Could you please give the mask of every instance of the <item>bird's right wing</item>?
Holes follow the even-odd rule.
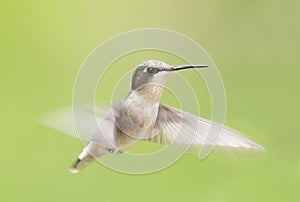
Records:
[[[156,129],[161,132],[157,135],[149,139],[149,141],[160,144],[169,145],[177,149],[182,149],[197,152],[201,156],[201,151],[203,159],[207,154],[204,148],[213,149],[214,153],[220,152],[222,153],[237,154],[246,154],[264,150],[263,147],[257,144],[236,131],[228,127],[222,125],[188,113],[165,105],[160,105],[156,125]]]

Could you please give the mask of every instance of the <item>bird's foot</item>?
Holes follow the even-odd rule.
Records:
[[[117,150],[113,148],[108,148],[107,150],[108,152],[114,154],[112,153],[121,154],[123,153],[123,150]]]
[[[114,153],[115,151],[116,150],[112,148],[108,148],[107,151],[110,153]]]

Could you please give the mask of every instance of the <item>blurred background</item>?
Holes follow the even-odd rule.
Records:
[[[0,40],[1,136],[0,201],[7,201],[143,201],[273,201],[300,201],[300,157],[299,90],[300,15],[299,11],[300,1],[295,0],[279,1],[264,0],[260,1],[217,0],[209,1],[147,1],[49,1],[15,1],[1,0],[0,5]],[[77,175],[72,174],[67,170],[82,148],[81,141],[40,125],[37,121],[40,116],[57,109],[72,104],[72,92],[77,73],[85,58],[97,45],[115,35],[129,30],[149,27],[170,29],[186,35],[202,45],[219,68],[227,92],[227,113],[226,124],[243,132],[266,148],[265,156],[257,159],[237,160],[225,158],[210,157],[200,162],[195,155],[187,154],[169,168],[153,174],[137,176],[118,173],[98,164],[94,163]],[[171,64],[178,64],[180,60],[170,55],[156,52],[143,52],[118,61],[113,65],[125,65],[129,70],[145,59],[159,59]],[[191,77],[192,84],[199,96],[203,117],[209,117],[210,111],[206,106],[209,102],[203,83],[199,79]],[[111,87],[99,88],[103,97],[97,96],[97,101],[104,103],[111,93]],[[111,74],[113,79],[119,79],[119,74]],[[168,92],[162,100],[168,103]]]

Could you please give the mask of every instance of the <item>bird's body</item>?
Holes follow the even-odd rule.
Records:
[[[163,88],[164,83],[166,82],[166,78],[156,83],[149,83],[140,85],[137,87],[132,84],[132,89],[129,93],[126,98],[122,100],[119,104],[112,108],[105,116],[101,122],[106,124],[103,128],[113,128],[105,134],[100,134],[96,133],[90,142],[81,154],[80,158],[75,163],[71,170],[73,172],[77,172],[81,166],[83,166],[88,162],[92,161],[96,158],[98,158],[107,152],[113,152],[117,150],[117,152],[121,153],[129,148],[141,140],[146,140],[157,134],[158,130],[155,129],[155,125],[159,110],[159,103]],[[98,144],[103,141],[103,136],[108,137],[112,137],[107,145],[103,146]],[[135,82],[142,82],[144,78],[140,78],[140,81]],[[99,148],[101,148],[101,152],[99,152]],[[166,64],[159,62],[160,63],[166,65]]]
[[[171,66],[165,63],[154,60],[148,60],[140,64],[136,69],[133,75],[132,80],[131,90],[125,99],[108,111],[104,116],[99,119],[98,128],[90,141],[79,156],[77,160],[71,168],[71,172],[76,173],[88,163],[91,162],[105,154],[114,152],[119,153],[125,151],[141,140],[170,145],[176,149],[192,150],[198,152],[205,145],[212,145],[222,150],[239,149],[254,150],[259,151],[264,149],[261,146],[242,136],[237,132],[220,124],[216,124],[222,127],[218,140],[209,140],[207,136],[214,123],[210,121],[171,107],[161,104],[160,101],[164,85],[170,73],[182,69],[208,67],[204,65]]]

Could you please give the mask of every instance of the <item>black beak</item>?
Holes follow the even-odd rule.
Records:
[[[172,67],[170,71],[176,71],[185,69],[194,68],[205,68],[209,66],[205,64],[200,64],[198,65],[184,65]]]

